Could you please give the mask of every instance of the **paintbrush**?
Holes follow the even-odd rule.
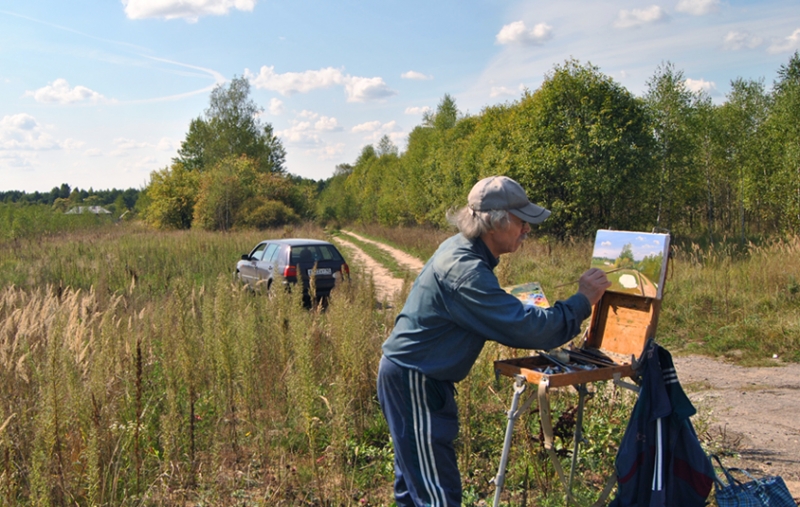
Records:
[[[553,287],[553,289],[562,287],[577,283],[581,280],[578,279],[573,281],[567,282]],[[617,268],[609,271],[605,271],[606,274],[608,274],[619,271],[625,269],[629,269],[627,268]]]

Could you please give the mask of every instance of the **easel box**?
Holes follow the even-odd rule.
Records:
[[[654,336],[660,311],[661,301],[653,298],[644,298],[627,294],[606,292],[593,310],[588,331],[581,348],[597,349],[615,361],[615,366],[601,366],[591,370],[580,370],[566,373],[546,374],[536,369],[554,365],[542,355],[494,361],[495,371],[499,374],[511,377],[522,376],[530,383],[538,384],[543,377],[548,377],[550,387],[559,387],[612,379],[617,373],[621,377],[631,377],[635,374],[632,359],[640,357],[649,338]]]

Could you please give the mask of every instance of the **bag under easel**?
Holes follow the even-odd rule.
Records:
[[[743,469],[724,467],[718,455],[711,455],[717,462],[727,482],[727,485],[715,475],[714,480],[715,496],[718,507],[796,507],[797,505],[783,480],[780,476],[767,476],[757,479]],[[750,480],[744,483],[738,480],[732,475],[733,471],[740,472]]]

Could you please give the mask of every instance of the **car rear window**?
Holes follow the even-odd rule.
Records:
[[[292,248],[290,264],[295,264],[299,262],[314,262],[328,260],[341,261],[342,258],[337,249],[331,245],[309,245],[305,246],[296,246]]]

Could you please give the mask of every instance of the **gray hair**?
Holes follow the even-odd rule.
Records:
[[[463,235],[469,239],[474,239],[492,230],[504,229],[510,222],[508,215],[508,211],[504,210],[474,211],[469,205],[456,210],[449,210],[446,215],[447,221],[458,229]]]

